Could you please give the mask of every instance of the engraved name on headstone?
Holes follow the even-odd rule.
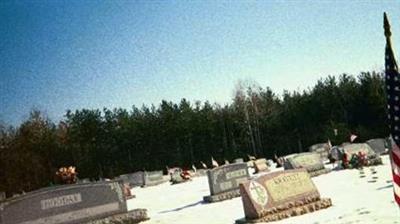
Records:
[[[208,171],[207,172],[209,187],[211,195],[204,197],[204,201],[211,202],[226,199],[239,196],[239,184],[248,180],[249,176],[248,168],[246,163],[237,163],[235,164],[231,164],[218,167]],[[217,196],[220,194],[225,194],[220,197]],[[215,195],[217,197],[211,197]]]
[[[14,198],[7,199],[0,204],[0,224],[25,224],[29,223],[34,224],[57,223],[67,224],[78,223],[83,223],[90,220],[102,218],[112,215],[127,212],[126,201],[123,194],[121,183],[114,181],[108,182],[100,182],[85,184],[77,184],[65,185],[41,189],[36,191],[30,192],[24,195]]]
[[[331,199],[321,199],[318,191],[311,179],[308,173],[305,169],[295,169],[297,170],[280,171],[266,174],[250,180],[244,183],[240,184],[240,189],[245,215],[245,219],[237,220],[236,223],[244,223],[263,222],[274,221],[288,217],[302,214],[323,208],[329,207],[331,204]]]

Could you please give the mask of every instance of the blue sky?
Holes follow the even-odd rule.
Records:
[[[382,70],[384,61],[383,11],[388,12],[391,21],[395,47],[400,46],[400,1],[284,1],[85,1],[35,0],[27,1],[15,1],[1,0],[0,8],[0,120],[15,126],[28,117],[29,111],[33,108],[42,110],[54,121],[60,120],[67,109],[118,107],[130,109],[132,105],[159,104],[162,99],[179,102],[181,98],[229,104],[233,95],[233,90],[238,80],[252,79],[263,87],[268,86],[280,94],[284,90],[302,90],[312,86],[320,78],[345,72],[356,75],[361,71]]]

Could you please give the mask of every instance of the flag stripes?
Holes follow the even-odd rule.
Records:
[[[400,206],[400,147],[399,149],[400,141],[400,76],[391,43],[391,34],[389,21],[387,17],[386,13],[384,13],[384,31],[386,37],[385,60],[385,81],[386,85],[387,101],[388,119],[391,136],[393,138],[392,147],[390,154],[392,169],[393,182],[394,198],[397,204]]]

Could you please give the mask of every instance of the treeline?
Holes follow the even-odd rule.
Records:
[[[37,111],[31,112],[30,117],[18,127],[0,125],[0,191],[6,191],[8,195],[23,191],[30,191],[53,183],[53,177],[58,167],[71,165],[76,166],[80,178],[114,177],[120,174],[143,170],[158,170],[176,166],[189,168],[194,164],[199,168],[201,160],[210,165],[211,156],[220,162],[250,155],[272,158],[275,154],[279,156],[306,150],[310,145],[331,140],[335,145],[347,140],[350,134],[355,132],[363,141],[371,138],[387,136],[385,97],[383,74],[374,72],[361,73],[357,78],[343,74],[340,78],[330,77],[319,81],[314,87],[302,92],[285,92],[279,96],[268,88],[261,88],[255,85],[240,84],[235,90],[235,97],[229,105],[222,105],[188,101],[183,99],[178,103],[163,101],[157,106],[133,107],[129,110],[123,109],[104,109],[68,111],[62,121],[54,123]],[[333,130],[337,128],[337,136]]]

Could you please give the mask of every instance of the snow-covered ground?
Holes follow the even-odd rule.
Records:
[[[274,223],[308,223],[312,224],[341,223],[359,223],[400,224],[400,210],[394,202],[391,175],[389,156],[382,156],[384,165],[374,167],[377,173],[372,175],[370,168],[364,167],[365,177],[361,179],[359,171],[355,169],[351,170],[332,171],[331,173],[314,177],[313,180],[317,187],[322,197],[328,197],[332,199],[333,206],[327,209],[321,210],[307,214],[282,220]],[[134,188],[132,191],[137,197],[128,201],[128,209],[141,208],[147,208],[150,220],[144,223],[161,223],[165,224],[180,223],[184,224],[195,223],[219,224],[232,223],[236,220],[244,217],[243,205],[240,197],[220,202],[207,204],[203,202],[203,196],[209,195],[209,189],[206,176],[195,178],[191,181],[181,184],[171,185],[167,182],[160,185],[146,188]],[[379,177],[373,182],[373,176]]]

